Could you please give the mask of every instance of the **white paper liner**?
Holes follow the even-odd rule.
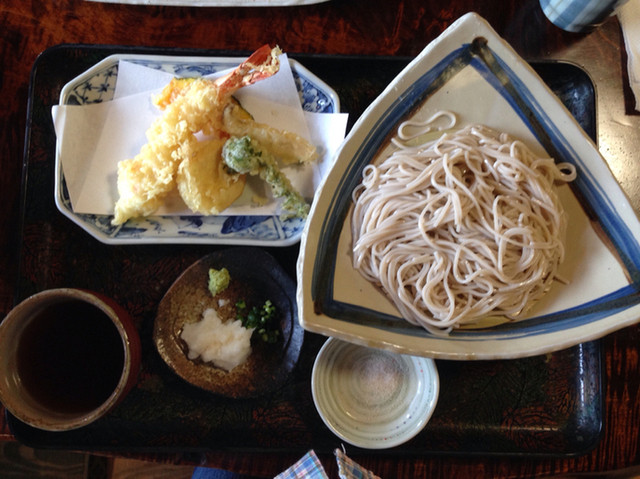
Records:
[[[118,77],[113,99],[106,102],[83,105],[55,105],[52,110],[55,128],[59,143],[58,153],[74,212],[90,214],[113,214],[117,193],[117,162],[134,157],[147,140],[145,134],[151,123],[162,113],[151,100],[172,78],[172,74],[121,60],[118,69]],[[319,151],[319,159],[311,166],[287,166],[282,169],[294,186],[305,198],[311,198],[330,167],[336,150],[344,139],[348,114],[337,113],[312,113],[303,111],[287,57],[280,55],[281,68],[276,75],[239,90],[234,95],[258,122],[280,129],[294,132],[312,142]],[[261,181],[250,180],[242,196],[224,211],[224,215],[272,215],[280,213],[278,201],[271,198],[269,189]],[[169,197],[156,215],[191,214],[177,194]],[[256,204],[253,197],[266,195],[270,200],[265,205]]]

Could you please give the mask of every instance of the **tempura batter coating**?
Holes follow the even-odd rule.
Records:
[[[295,133],[288,131],[279,130],[268,125],[256,122],[250,118],[243,117],[239,112],[241,108],[238,104],[231,103],[224,109],[223,120],[223,128],[232,136],[249,136],[285,164],[310,163],[318,158],[316,147]]]
[[[220,161],[224,139],[219,139],[199,142],[194,147],[194,151],[189,154],[187,158],[182,161],[178,169],[176,181],[180,195],[191,210],[200,214],[209,215],[218,214],[228,207],[242,194],[246,181],[246,175],[231,173],[225,167],[224,161]]]
[[[241,87],[275,74],[279,68],[278,56],[281,50],[264,45],[231,73],[217,80],[203,80],[193,81],[173,80],[155,102],[164,110],[163,115],[155,120],[147,132],[147,142],[133,159],[125,160],[118,165],[118,186],[119,198],[116,203],[112,224],[119,225],[133,217],[150,215],[160,206],[164,197],[176,187],[175,179],[179,165],[191,152],[195,151],[198,140],[196,134],[201,133],[217,138],[229,136],[223,130],[223,110],[231,100],[231,95]]]

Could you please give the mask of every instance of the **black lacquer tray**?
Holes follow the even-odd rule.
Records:
[[[233,400],[218,397],[187,384],[167,367],[157,353],[151,338],[156,307],[173,280],[190,264],[220,247],[175,245],[109,246],[96,241],[57,211],[53,198],[55,139],[50,107],[57,103],[62,85],[111,53],[133,53],[210,56],[242,55],[247,52],[160,49],[86,45],[61,45],[45,51],[36,62],[32,71],[25,154],[19,276],[16,301],[43,289],[66,286],[90,288],[108,294],[130,310],[137,319],[143,346],[143,369],[137,386],[120,406],[107,417],[85,428],[63,433],[51,433],[30,428],[9,414],[7,420],[16,438],[32,447],[119,452],[172,452],[195,453],[211,450],[245,452],[253,451],[303,453],[312,448],[319,452],[330,452],[342,442],[325,427],[312,402],[310,382],[314,358],[326,338],[306,332],[298,364],[282,388],[255,399]],[[428,453],[567,456],[585,453],[597,444],[603,427],[603,406],[600,344],[596,341],[544,356],[506,361],[437,361],[442,389],[436,410],[425,430],[408,443],[376,454],[424,455]],[[408,62],[407,58],[289,55],[337,90],[343,111],[350,113],[349,126]],[[562,100],[591,137],[595,138],[595,90],[589,78],[579,67],[564,63],[535,63],[535,69]],[[281,248],[266,248],[294,279],[298,245]]]

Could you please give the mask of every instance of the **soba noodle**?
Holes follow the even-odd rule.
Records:
[[[514,318],[542,296],[548,289],[564,256],[565,213],[553,188],[554,181],[570,182],[576,177],[575,168],[569,164],[556,165],[553,159],[537,157],[523,142],[480,125],[469,126],[418,146],[406,146],[405,141],[422,133],[407,135],[402,132],[409,127],[423,127],[426,132],[430,126],[404,123],[399,129],[400,135],[392,142],[399,148],[378,164],[367,165],[364,169],[362,183],[353,191],[354,207],[352,218],[353,266],[368,280],[380,286],[391,299],[406,320],[434,332],[446,332],[490,314],[498,314]]]

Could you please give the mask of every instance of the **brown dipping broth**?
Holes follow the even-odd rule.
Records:
[[[104,403],[116,388],[123,372],[125,353],[123,342],[118,330],[110,318],[96,306],[77,300],[69,300],[48,306],[38,313],[26,326],[17,351],[17,370],[21,381],[29,395],[45,408],[65,414],[72,414],[92,411]]]

